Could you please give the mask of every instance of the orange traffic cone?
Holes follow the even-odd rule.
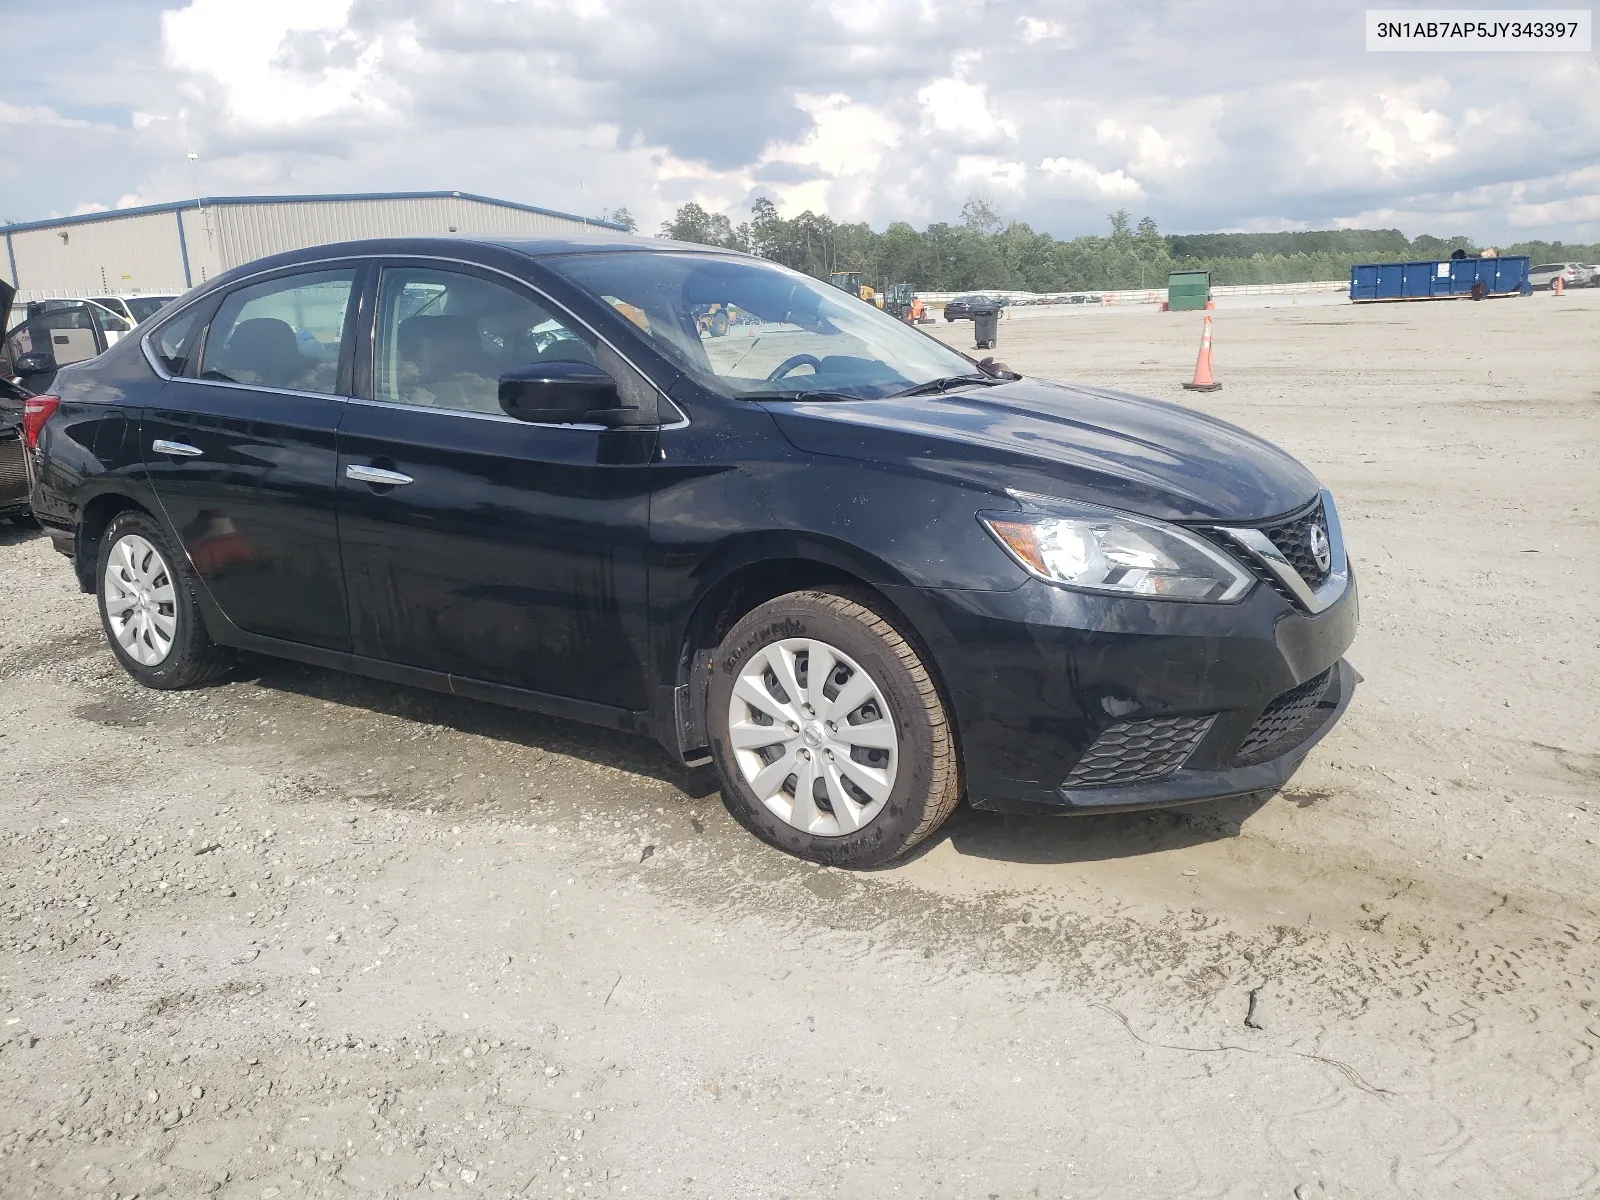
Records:
[[[1193,380],[1182,385],[1187,390],[1210,392],[1220,390],[1223,385],[1213,380],[1211,357],[1212,331],[1212,317],[1208,311],[1204,318],[1204,328]]]
[[[1561,275],[1557,275],[1554,280],[1553,285],[1554,294],[1558,297],[1564,295],[1564,280]]]

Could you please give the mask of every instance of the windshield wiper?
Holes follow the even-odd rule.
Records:
[[[791,401],[814,400],[837,401],[860,401],[869,398],[862,396],[823,389],[825,390],[796,390],[746,393],[740,398],[751,400],[772,400]]]
[[[977,385],[986,386],[1009,382],[1009,380],[992,376],[985,373],[973,373],[961,375],[937,378],[910,387],[892,394],[894,398],[943,393],[956,386]]]

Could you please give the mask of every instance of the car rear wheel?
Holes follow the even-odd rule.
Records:
[[[847,591],[804,591],[781,596],[751,611],[730,630],[714,657],[708,698],[713,754],[728,809],[747,829],[773,846],[800,857],[840,867],[874,867],[894,861],[939,827],[954,809],[962,791],[953,730],[935,683],[913,639],[874,607],[872,597]]]
[[[114,518],[101,538],[97,570],[97,593],[103,627],[114,655],[131,676],[147,687],[166,690],[195,686],[219,678],[233,664],[232,654],[212,642],[204,626],[195,596],[195,584],[185,560],[173,551],[161,526],[144,512],[127,511]]]

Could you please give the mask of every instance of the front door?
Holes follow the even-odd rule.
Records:
[[[93,358],[110,344],[91,304],[82,300],[59,299],[29,302],[25,307],[25,319],[7,333],[4,358],[7,373],[20,376],[25,387],[36,394],[49,390],[58,369]]]
[[[372,659],[636,711],[648,706],[644,675],[649,465],[655,446],[655,392],[634,374],[626,378],[623,394],[649,395],[636,429],[530,425],[504,415],[498,403],[498,379],[512,367],[537,360],[581,359],[619,374],[632,371],[602,343],[528,290],[488,273],[397,263],[382,268],[377,289],[368,399],[352,401],[339,432],[339,514],[354,652]]]
[[[166,347],[168,327],[158,329],[153,345],[167,367],[178,372],[142,416],[141,447],[153,487],[197,572],[224,615],[245,632],[344,652],[350,642],[335,516],[336,432],[343,409],[341,378],[348,378],[357,266],[302,270],[236,288],[223,297],[202,338]]]

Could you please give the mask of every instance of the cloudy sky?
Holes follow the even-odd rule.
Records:
[[[1365,52],[1361,7],[1354,3],[1178,0],[276,0],[79,0],[64,6],[0,4],[6,71],[0,89],[0,220],[20,220],[204,195],[460,189],[587,214],[626,205],[649,230],[687,199],[738,217],[763,193],[789,215],[811,207],[843,220],[953,220],[969,194],[988,195],[1002,213],[1064,237],[1104,230],[1104,213],[1121,205],[1170,232],[1376,226],[1501,242],[1530,237],[1600,241],[1600,56],[1589,54],[1378,54]]]

